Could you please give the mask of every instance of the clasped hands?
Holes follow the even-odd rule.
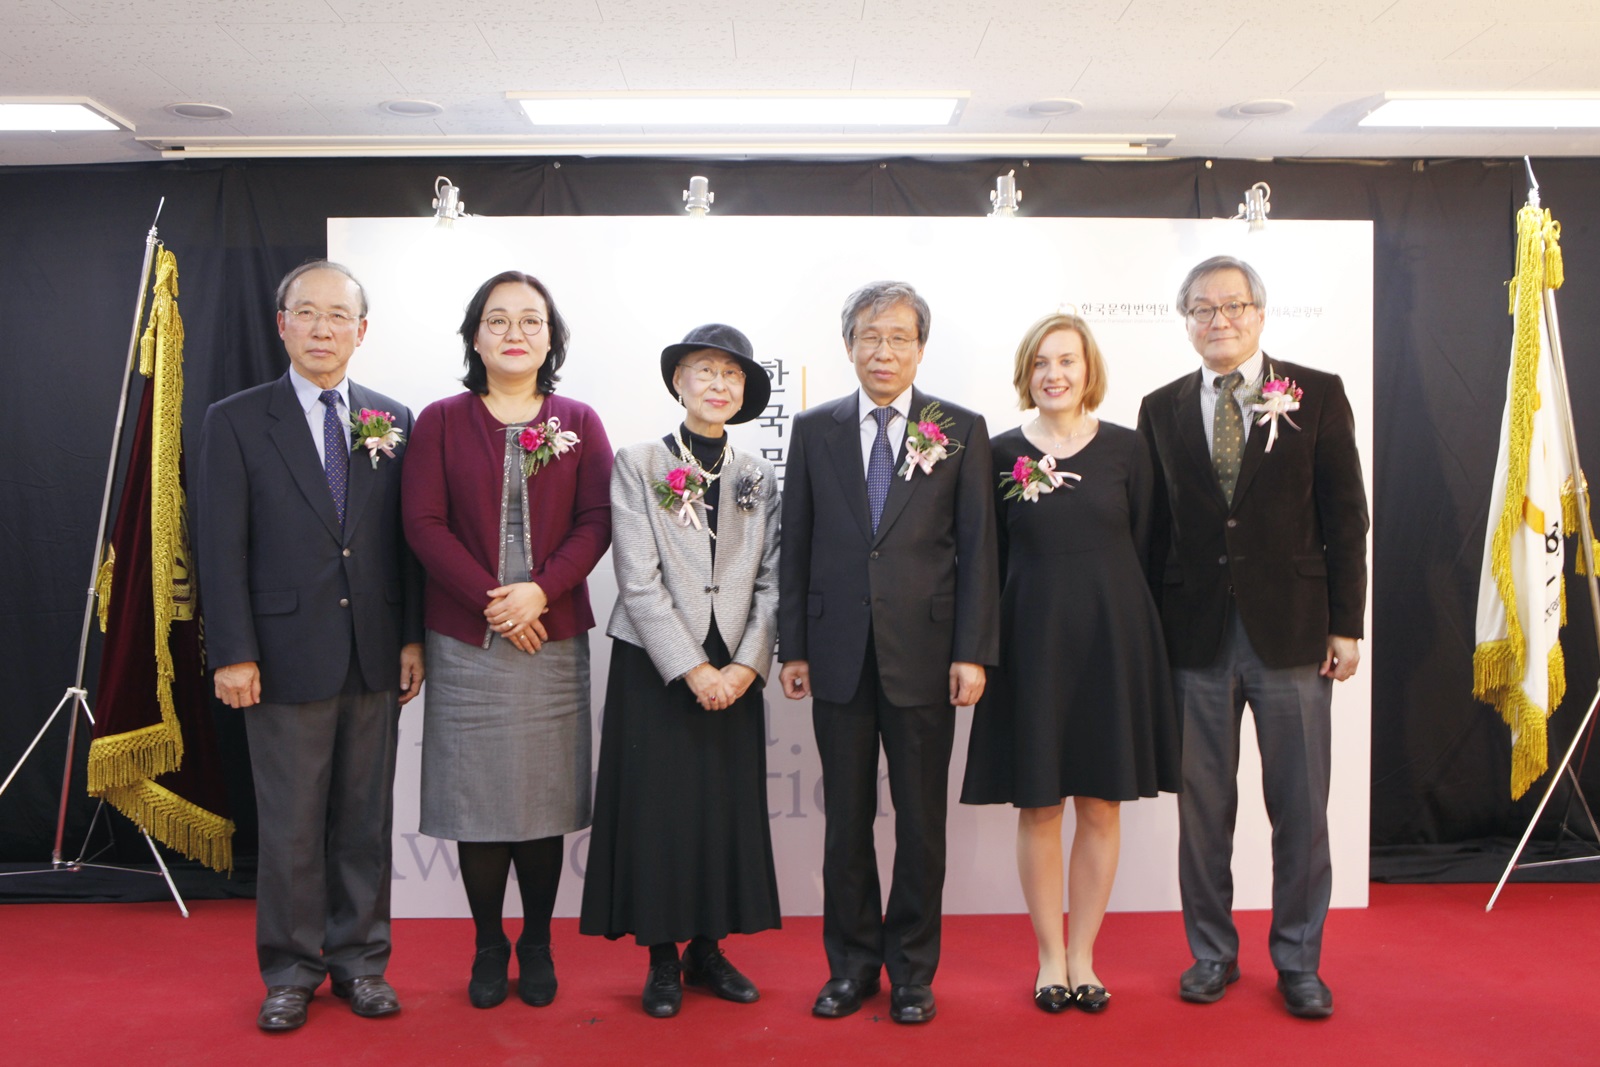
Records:
[[[547,639],[547,632],[540,617],[548,611],[547,597],[541,587],[535,582],[519,582],[489,590],[486,594],[491,598],[483,613],[493,630],[519,649],[531,655],[537,652]]]
[[[742,664],[732,663],[720,670],[705,662],[691,669],[683,678],[702,708],[709,710],[721,710],[729,707],[742,697],[757,676],[755,671]]]

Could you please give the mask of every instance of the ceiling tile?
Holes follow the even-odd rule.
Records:
[[[568,22],[536,23],[527,22],[487,23],[479,24],[499,60],[536,62],[547,58],[569,63],[611,64],[617,60],[646,58],[721,61],[733,58],[733,23],[725,20],[661,24],[644,21],[584,23]]]
[[[641,91],[704,90],[794,91],[841,91],[850,89],[854,62],[848,57],[806,56],[780,62],[745,58],[714,64],[662,59],[637,59],[624,61],[621,67],[629,89]]]
[[[987,23],[982,20],[958,21],[894,21],[826,20],[804,21],[740,19],[734,24],[739,58],[783,59],[795,55],[853,57],[869,63],[884,59],[918,59],[924,66],[924,80],[939,81],[941,73],[933,66],[953,60],[969,59],[975,54]]]
[[[493,60],[493,54],[483,34],[473,24],[435,22],[431,23],[339,23],[286,25],[230,24],[227,29],[251,58],[261,62],[298,64],[319,63],[334,65],[357,59],[474,63]]]
[[[325,0],[161,0],[153,3],[148,0],[56,0],[59,6],[90,25],[177,25],[225,22],[255,22],[285,25],[293,23],[339,21]]]
[[[326,0],[327,6],[346,22],[436,22],[447,16],[454,22],[561,21],[598,20],[601,16],[594,0],[451,0],[447,6],[436,0]]]
[[[476,64],[466,67],[451,64],[441,65],[392,62],[388,65],[407,94],[426,95],[438,93],[500,94],[510,91],[614,91],[626,89],[620,65],[614,62],[598,64],[578,62],[559,57],[554,61]]]

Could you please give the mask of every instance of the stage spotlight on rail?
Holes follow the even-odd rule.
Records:
[[[1014,217],[1022,196],[1021,192],[1016,186],[1014,169],[996,179],[996,188],[990,192],[990,198],[993,208],[988,217]]]
[[[436,225],[445,228],[453,227],[454,220],[466,217],[463,203],[460,199],[460,191],[446,176],[438,176],[435,185],[435,196],[432,203]]]
[[[709,189],[708,179],[703,176],[692,176],[687,190],[682,191],[682,196],[685,203],[685,209],[691,217],[702,218],[709,213],[710,206],[714,201],[714,194]]]
[[[1249,232],[1258,232],[1266,228],[1268,214],[1271,208],[1270,202],[1271,190],[1266,182],[1257,182],[1246,191],[1244,202],[1238,205],[1238,213],[1233,218],[1247,221]]]

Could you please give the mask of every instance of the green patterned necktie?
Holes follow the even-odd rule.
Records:
[[[1216,384],[1218,392],[1214,414],[1212,459],[1220,485],[1227,500],[1231,505],[1239,474],[1244,443],[1244,425],[1234,394],[1242,383],[1242,372],[1235,371],[1218,379]]]

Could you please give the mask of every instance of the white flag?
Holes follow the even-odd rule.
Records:
[[[1546,720],[1564,698],[1565,678],[1559,631],[1565,621],[1564,536],[1576,526],[1576,503],[1565,441],[1565,422],[1557,408],[1543,303],[1544,290],[1560,284],[1559,253],[1554,251],[1556,230],[1547,213],[1528,206],[1518,213],[1518,260],[1513,299],[1514,329],[1510,371],[1485,543],[1477,611],[1473,695],[1494,705],[1512,732],[1511,796],[1518,799],[1548,767]]]

